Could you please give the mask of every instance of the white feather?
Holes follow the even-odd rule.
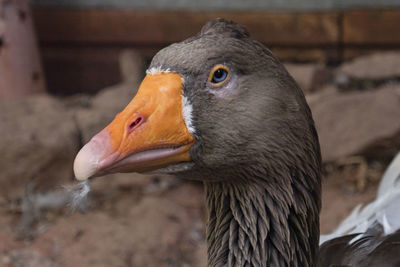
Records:
[[[350,244],[363,237],[363,234],[372,226],[377,222],[382,225],[385,236],[400,229],[400,213],[398,212],[400,209],[400,183],[398,182],[400,174],[400,152],[390,165],[384,175],[380,184],[376,199],[372,202],[362,208],[359,204],[346,219],[339,225],[337,229],[330,234],[320,236],[320,244],[334,238],[349,234],[362,233],[349,241]]]
[[[378,198],[383,195],[391,188],[399,183],[400,177],[400,151],[395,158],[394,158],[389,166],[385,172],[379,186],[377,193],[377,198]]]
[[[83,205],[86,205],[88,193],[90,192],[90,186],[88,180],[84,180],[74,185],[69,187],[65,187],[66,191],[70,194],[69,205],[70,206],[72,210],[76,210],[78,208]]]
[[[154,75],[158,74],[167,73],[171,72],[169,68],[165,69],[162,69],[161,66],[156,66],[158,67],[153,67],[149,69],[146,70],[146,73],[150,75]]]
[[[190,102],[186,96],[182,95],[182,112],[185,123],[188,130],[191,134],[195,135],[195,129],[192,120],[192,116],[193,108]]]

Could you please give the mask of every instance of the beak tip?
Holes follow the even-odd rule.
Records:
[[[87,179],[93,176],[103,167],[102,158],[106,157],[113,152],[110,141],[110,137],[107,131],[104,130],[95,136],[85,145],[81,149],[78,153],[74,161],[73,168],[76,180],[82,181]]]
[[[74,170],[75,178],[80,181],[86,180],[90,177],[96,172],[97,168],[96,164],[92,163],[86,149],[83,147],[79,152],[76,157],[74,161],[73,170]]]

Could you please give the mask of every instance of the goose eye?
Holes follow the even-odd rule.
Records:
[[[227,76],[227,71],[223,69],[217,69],[214,73],[212,78],[212,82],[215,83],[219,83],[225,80]]]
[[[212,84],[213,85],[220,85],[227,80],[228,74],[229,76],[229,72],[228,68],[222,65],[218,65],[214,67],[210,73],[208,81],[209,80]]]

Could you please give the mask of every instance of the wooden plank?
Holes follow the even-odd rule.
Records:
[[[339,35],[338,26],[338,12],[302,13],[243,12],[205,12],[183,11],[165,11],[97,9],[64,9],[42,8],[35,9],[34,13],[39,39],[43,43],[62,43],[116,45],[143,45],[154,44],[163,45],[182,40],[198,32],[206,21],[218,17],[222,17],[233,20],[246,25],[254,38],[270,45],[332,45],[337,43]]]
[[[345,12],[343,15],[343,41],[344,45],[385,45],[383,46],[395,45],[400,46],[400,9],[394,9],[392,10],[360,10]]]

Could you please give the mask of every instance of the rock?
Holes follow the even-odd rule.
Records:
[[[329,88],[317,93],[319,96],[309,96],[308,99],[316,125],[320,140],[323,160],[326,162],[336,160],[350,155],[363,154],[369,157],[386,157],[391,158],[399,148],[400,144],[400,85],[389,85],[373,91],[341,93],[333,88]]]
[[[330,81],[332,74],[330,70],[320,64],[301,64],[285,63],[285,67],[305,93],[310,92],[320,87]]]
[[[16,267],[56,267],[63,266],[55,262],[50,259],[52,258],[48,258],[42,255],[36,251],[29,249],[17,249],[19,250],[15,250],[10,253],[10,260],[11,266]]]
[[[120,53],[119,57],[119,61],[122,78],[123,81],[128,83],[137,84],[139,81],[139,79],[143,78],[144,74],[145,74],[144,69],[144,60],[140,55],[140,54],[133,50],[129,49],[125,49]]]
[[[198,267],[202,267],[207,266],[207,246],[204,242],[195,252],[196,252],[195,257],[196,257],[194,261],[194,265],[192,266]]]
[[[357,79],[372,79],[376,80],[380,79],[384,79],[392,77],[400,77],[400,52],[387,52],[385,53],[381,53],[363,56],[357,58],[349,62],[342,64],[337,70],[338,73],[344,74]]]
[[[79,142],[77,128],[71,116],[66,110],[61,102],[54,98],[44,95],[32,97],[11,102],[4,101],[0,103],[0,150],[2,154],[0,160],[0,194],[7,198],[14,198],[22,196],[24,189],[29,182],[33,182],[36,187],[40,188],[51,187],[67,181],[72,178],[72,165],[74,157],[78,150]]]
[[[333,81],[341,90],[358,90],[373,89],[389,83],[396,83],[400,81],[400,53],[396,52],[388,52],[386,53],[382,53],[360,57],[352,61],[345,63],[336,70]]]

